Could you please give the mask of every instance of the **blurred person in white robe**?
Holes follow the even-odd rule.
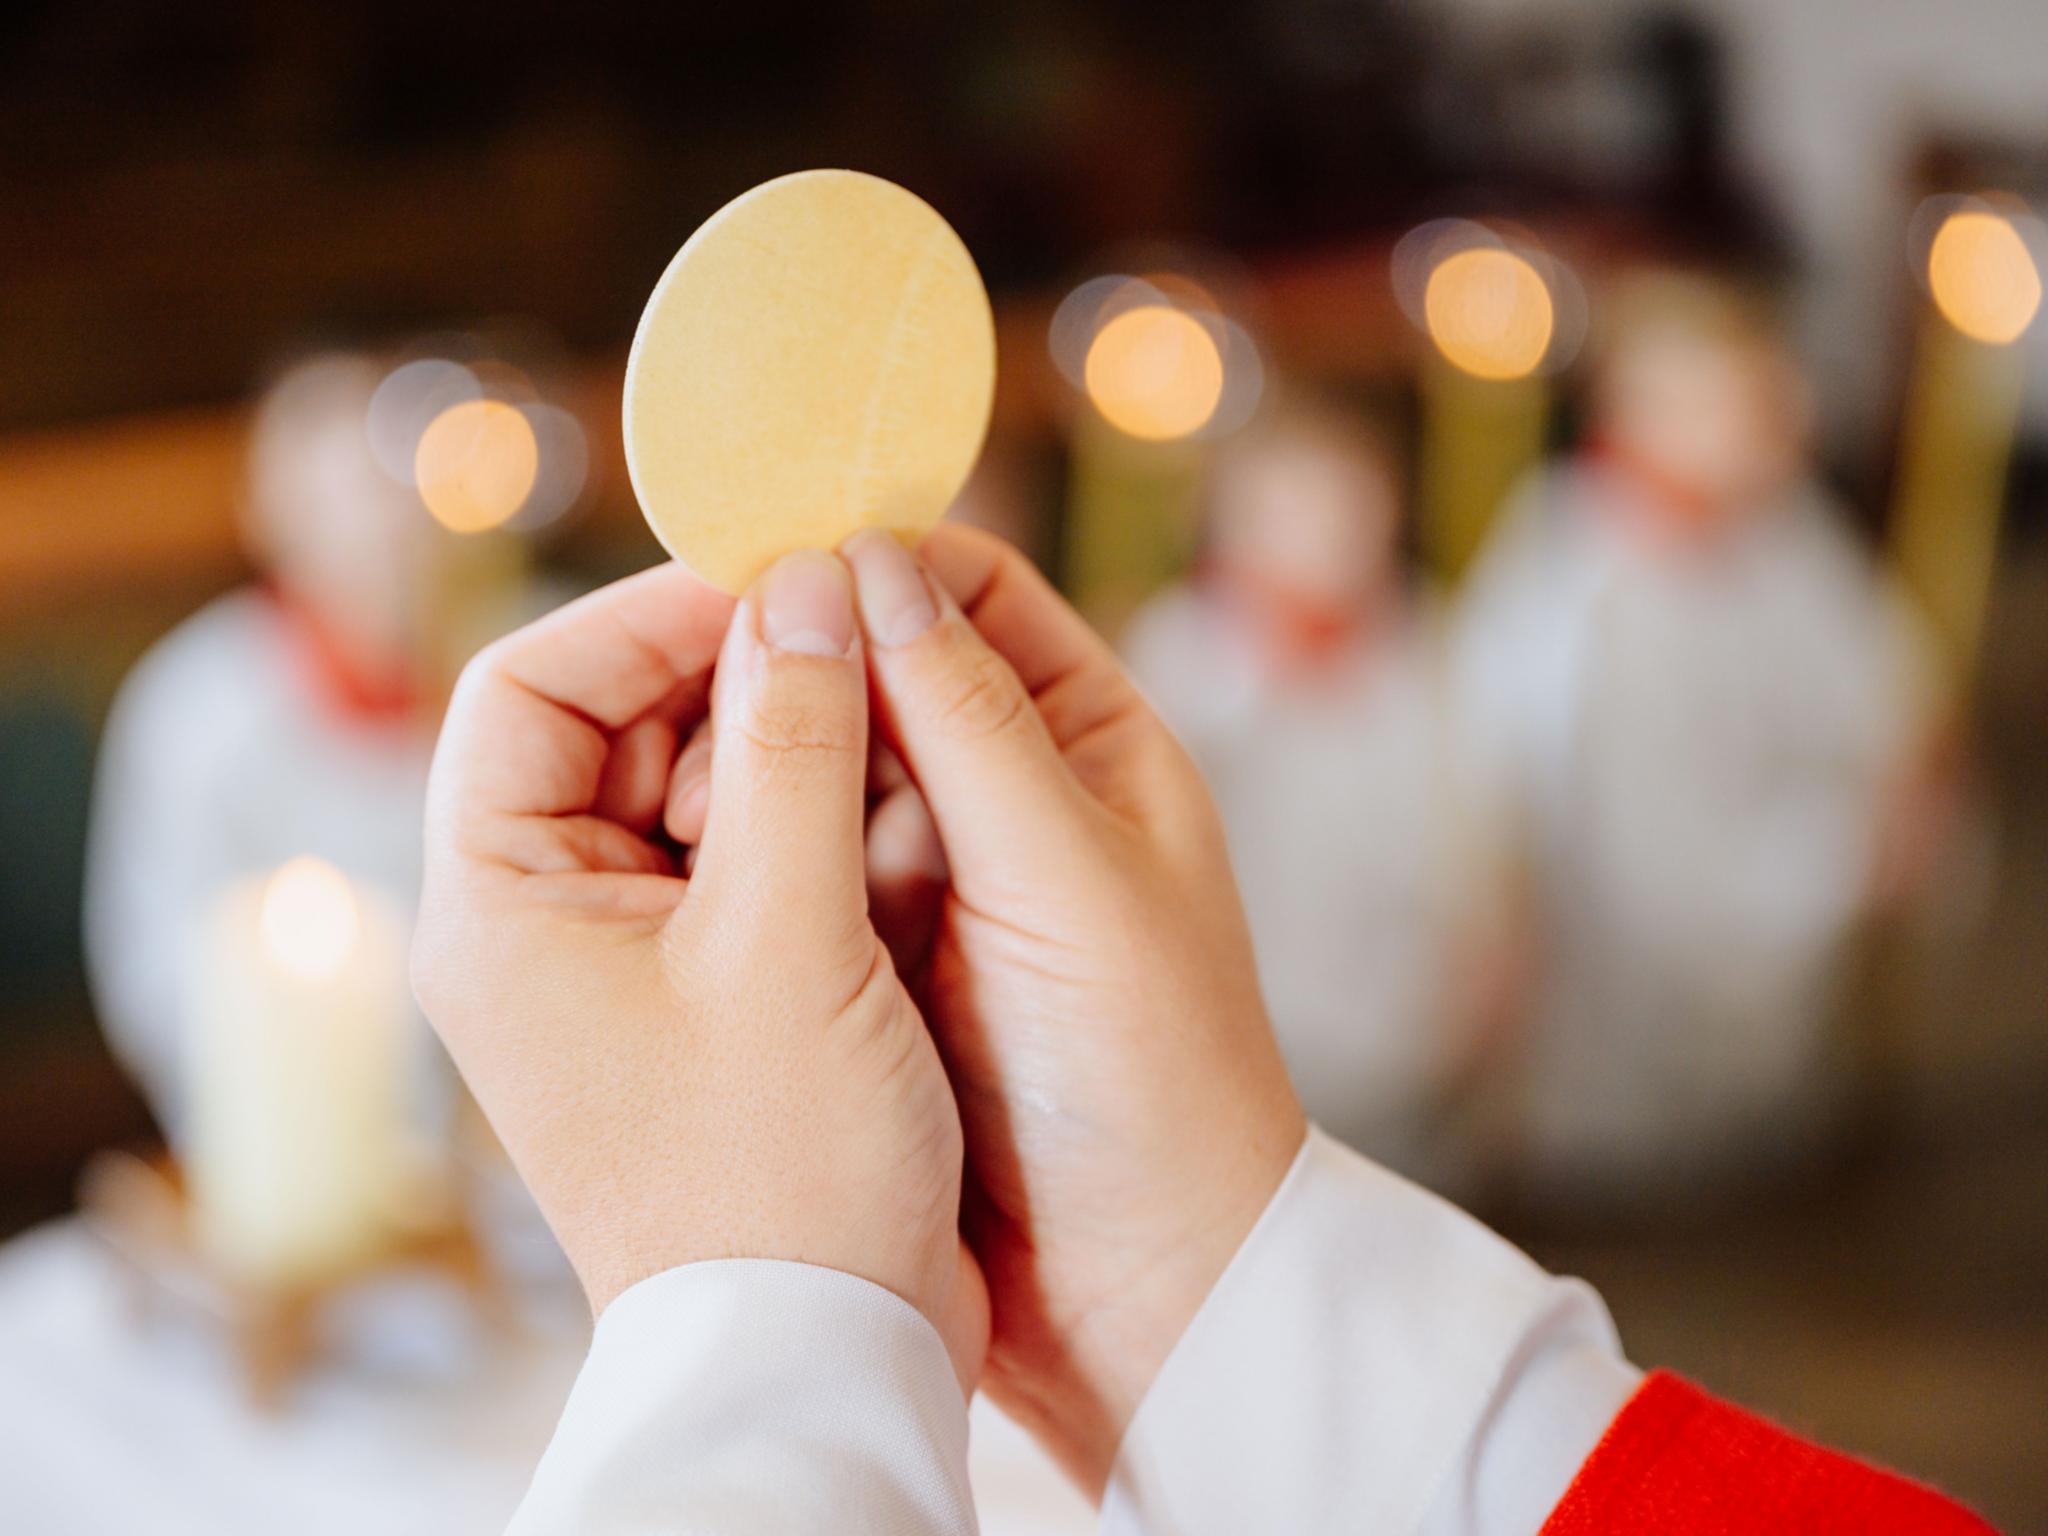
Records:
[[[217,598],[160,639],[124,681],[105,727],[93,796],[83,921],[90,976],[107,1039],[147,1097],[175,1148],[186,1131],[181,995],[210,903],[230,881],[310,853],[386,899],[409,923],[420,883],[420,821],[433,736],[453,675],[476,645],[532,615],[532,592],[482,542],[444,529],[429,515],[416,490],[381,469],[372,449],[368,411],[390,360],[340,351],[310,357],[282,372],[260,401],[251,426],[243,517],[244,542],[260,579]],[[433,1143],[451,1132],[454,1082],[419,1019],[413,1129]],[[507,1214],[511,1230],[539,1235],[529,1214]]]
[[[1941,714],[1928,650],[1912,615],[1857,544],[1808,467],[1810,412],[1803,382],[1765,314],[1732,290],[1690,275],[1643,274],[1616,295],[1586,448],[1533,480],[1510,507],[1461,604],[1456,648],[1459,704],[1492,835],[1524,873],[1538,955],[1518,1053],[1518,1168],[1538,1202],[1610,1206],[1793,1162],[1825,1142],[1849,1078],[1834,1015],[1850,943],[1880,892],[1900,884],[1900,849],[1915,841],[1915,793]]]
[[[1123,649],[1134,676],[1204,771],[1223,816],[1276,1032],[1310,1116],[1340,1138],[1404,1172],[1441,1184],[1462,1179],[1471,1150],[1459,1110],[1487,1032],[1483,979],[1492,973],[1487,900],[1464,839],[1436,623],[1404,574],[1399,549],[1402,487],[1390,451],[1366,422],[1327,403],[1285,400],[1220,449],[1209,478],[1204,553],[1194,578],[1152,600],[1127,629]]]

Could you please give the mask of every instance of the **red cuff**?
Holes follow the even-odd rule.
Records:
[[[1928,1487],[1806,1442],[1665,1372],[1651,1374],[1611,1425],[1544,1526],[1542,1536],[1588,1536],[1655,1531],[1667,1536],[1746,1536],[1781,1531],[1813,1536],[1982,1536],[1993,1529],[1977,1516]]]

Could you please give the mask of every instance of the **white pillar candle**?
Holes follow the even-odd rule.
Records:
[[[403,1209],[405,1175],[404,1102],[409,1014],[400,926],[388,905],[319,859],[301,858],[226,888],[206,915],[185,1002],[191,1113],[183,1155],[197,1242],[223,1267],[246,1280],[301,1283],[350,1267],[387,1241]]]

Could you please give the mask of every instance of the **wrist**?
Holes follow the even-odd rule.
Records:
[[[1065,1329],[1050,1351],[1031,1350],[1029,1362],[1011,1363],[1007,1354],[992,1362],[990,1389],[1008,1413],[1022,1424],[1091,1501],[1101,1499],[1126,1432],[1156,1377],[1228,1262],[1227,1256],[1217,1262],[1183,1263],[1157,1272],[1113,1303],[1105,1304]]]
[[[1024,1426],[1083,1491],[1098,1500],[1107,1485],[1124,1436],[1154,1382],[1297,1163],[1308,1133],[1307,1122],[1290,1099],[1285,1115],[1276,1115],[1267,1134],[1246,1138],[1232,1177],[1209,1180],[1161,1204],[1198,1214],[1179,1229],[1132,1253],[1128,1264],[1090,1289],[1098,1299],[1047,1319],[1043,1332],[1000,1337],[991,1350],[986,1388],[1010,1416]]]

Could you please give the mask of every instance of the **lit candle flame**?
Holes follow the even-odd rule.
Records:
[[[1165,441],[1186,437],[1202,429],[1215,413],[1225,388],[1222,354],[1208,329],[1194,317],[1166,304],[1145,304],[1121,312],[1101,328],[1087,354],[1084,376],[1088,396],[1102,416],[1121,431],[1144,440]]]
[[[1936,306],[1947,321],[1966,336],[1991,345],[2006,345],[2016,340],[2033,321],[2041,305],[2043,288],[2039,270],[2022,236],[2011,221],[1992,211],[1968,210],[1953,213],[1941,224],[1928,255],[1928,284]]]
[[[517,408],[500,400],[482,399],[460,402],[439,414],[422,435],[415,454],[415,481],[428,510],[443,526],[460,533],[480,532],[501,525],[517,513],[532,490],[538,471],[538,446],[532,426]]]
[[[281,866],[266,883],[260,904],[259,929],[265,947],[278,966],[291,975],[305,981],[322,981],[338,975],[355,947],[361,920],[354,892],[342,872],[323,860],[304,855]]]
[[[1511,380],[1529,376],[1541,366],[1550,348],[1555,326],[1555,309],[1548,286],[1531,263],[1512,251],[1490,245],[1459,251],[1440,262],[1429,274],[1422,304],[1428,334],[1446,359],[1460,369],[1485,380]]]

